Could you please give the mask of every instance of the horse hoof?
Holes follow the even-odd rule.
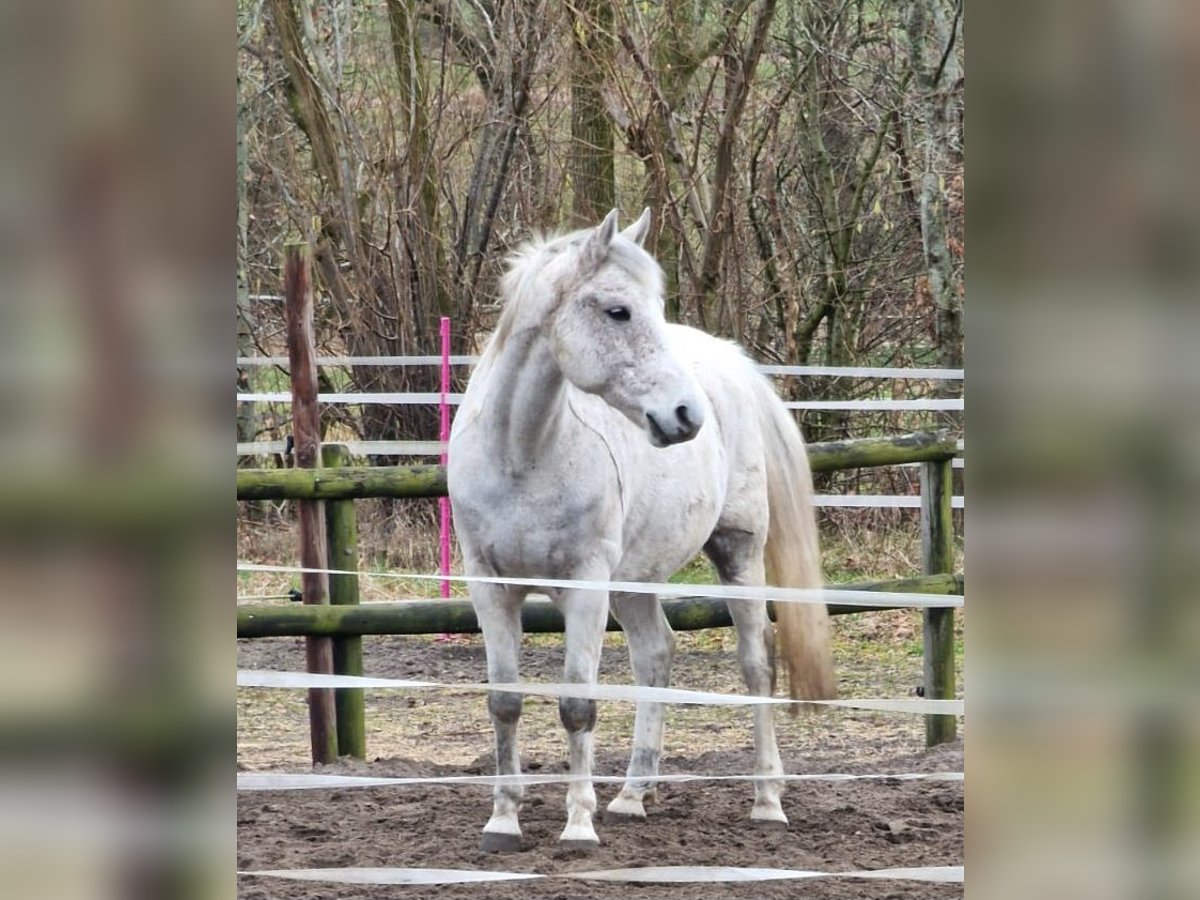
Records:
[[[484,831],[480,844],[480,851],[486,853],[515,853],[521,851],[521,835],[503,832],[490,832]]]
[[[620,812],[608,810],[604,813],[603,822],[607,825],[620,825],[644,823],[647,818],[644,812],[640,815],[634,813]]]
[[[571,855],[589,855],[597,850],[600,845],[598,840],[563,839],[558,842],[559,849]]]
[[[786,832],[789,827],[787,820],[759,819],[751,819],[752,824],[757,830],[768,832]]]
[[[623,792],[615,797],[606,808],[603,821],[623,823],[634,821],[645,821],[646,813],[643,798],[635,795],[628,795]]]

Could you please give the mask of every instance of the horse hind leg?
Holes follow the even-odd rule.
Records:
[[[489,683],[516,683],[519,679],[519,656],[521,640],[520,599],[493,585],[472,586],[472,599],[485,640]],[[497,775],[520,775],[518,727],[523,705],[523,694],[491,691],[488,695],[487,705],[494,729]],[[521,850],[521,831],[518,818],[524,791],[522,784],[497,783],[493,792],[494,799],[493,814],[484,828],[480,849],[484,852],[515,852]]]
[[[636,683],[643,686],[667,687],[674,650],[674,636],[657,597],[633,594],[612,594],[613,612],[625,633],[628,644],[631,664]],[[645,803],[657,799],[656,781],[662,748],[665,708],[663,703],[642,701],[636,705],[633,748],[624,785],[606,809],[606,817],[614,820],[646,818]]]
[[[738,633],[738,660],[749,693],[761,696],[771,696],[775,682],[774,630],[767,613],[765,600],[727,599],[726,603]],[[773,705],[754,706],[755,770],[755,801],[750,815],[753,821],[767,825],[786,826],[788,820],[782,809],[783,769],[776,738]],[[760,586],[765,585],[762,536],[749,531],[731,529],[715,531],[703,549],[715,565],[722,584]]]

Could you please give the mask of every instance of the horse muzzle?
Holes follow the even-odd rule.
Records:
[[[688,441],[696,437],[704,421],[704,412],[698,405],[681,402],[666,414],[656,415],[650,412],[646,413],[647,427],[652,445],[660,448]]]

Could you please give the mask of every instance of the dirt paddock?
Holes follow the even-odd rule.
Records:
[[[238,794],[238,868],[397,867],[496,870],[548,874],[639,866],[714,865],[837,871],[963,864],[963,783],[885,780],[791,783],[783,799],[790,826],[786,831],[758,829],[748,821],[753,788],[746,782],[693,782],[663,785],[643,824],[597,824],[602,847],[587,856],[561,851],[555,843],[564,823],[564,785],[529,787],[521,815],[525,849],[514,855],[487,855],[477,851],[479,833],[490,812],[490,788],[472,786],[425,785]],[[248,900],[364,897],[627,898],[938,898],[963,896],[962,886],[900,881],[822,880],[734,884],[636,885],[557,879],[442,886],[348,886],[241,876],[237,895]],[[344,760],[320,771],[385,777],[492,773],[491,728],[481,694],[450,691],[367,692],[369,762]],[[921,717],[836,710],[814,716],[778,716],[781,750],[788,773],[882,773],[963,771],[962,742],[925,750]],[[753,771],[748,710],[683,706],[669,712],[662,770],[668,773],[740,774]],[[309,772],[304,698],[299,691],[238,691],[239,770]],[[484,650],[478,637],[449,642],[418,638],[366,638],[366,674],[456,682],[485,681]],[[741,691],[733,646],[725,639],[681,634],[673,684],[700,690]],[[564,772],[565,745],[554,701],[529,698],[520,729],[526,771]],[[633,710],[630,704],[602,703],[596,737],[596,774],[621,775],[628,759]],[[849,696],[899,696],[920,679],[920,657],[864,675],[841,659],[843,690]],[[242,668],[303,669],[303,644],[298,638],[239,642],[238,661]],[[523,678],[554,681],[561,670],[561,645],[542,638],[524,650]],[[601,680],[628,684],[628,662],[620,636],[606,639]],[[615,784],[597,787],[601,809],[617,791]],[[876,685],[872,690],[855,689],[860,681]]]

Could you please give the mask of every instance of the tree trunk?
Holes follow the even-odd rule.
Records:
[[[299,14],[294,0],[268,0],[288,77],[286,87],[291,115],[310,142],[314,166],[324,185],[315,262],[330,300],[332,324],[350,355],[392,355],[434,353],[437,347],[437,319],[449,303],[438,284],[441,270],[437,236],[437,174],[433,167],[427,115],[426,77],[410,12],[404,4],[388,3],[389,27],[400,86],[400,121],[406,129],[403,148],[390,147],[384,160],[367,160],[337,100],[342,93],[311,34],[305,37],[307,3]],[[420,406],[367,405],[360,416],[359,431],[368,440],[428,439],[437,434],[437,410]],[[352,375],[359,391],[432,391],[436,382],[431,373],[415,367],[355,367]],[[372,227],[370,208],[377,198],[383,198],[387,227]]]
[[[249,215],[246,198],[247,152],[245,141],[245,108],[239,103],[237,114],[236,200],[237,206],[237,283],[236,287],[237,335],[236,349],[238,357],[254,355],[254,347],[247,267],[247,246]],[[253,442],[257,436],[257,417],[252,403],[237,404],[236,421],[237,442]],[[239,392],[250,392],[252,388],[251,376],[254,369],[238,366],[237,371],[237,388]],[[239,465],[244,463],[239,458]]]
[[[962,292],[961,275],[957,273],[951,248],[948,218],[950,195],[948,188],[952,150],[956,136],[955,110],[957,89],[961,76],[957,47],[961,31],[961,2],[955,4],[950,17],[944,0],[912,0],[908,13],[907,29],[912,65],[915,76],[918,109],[925,126],[924,141],[917,144],[917,167],[920,172],[919,203],[922,241],[929,292],[934,309],[935,338],[939,366],[960,369],[963,363]],[[962,381],[945,381],[939,386],[938,395],[944,397],[961,396]],[[952,426],[954,416],[944,416],[943,425]]]
[[[607,0],[579,0],[570,6],[573,25],[574,45],[571,80],[571,125],[572,139],[568,166],[573,192],[573,218],[579,227],[597,224],[616,206],[613,129],[604,103],[603,90],[614,51],[612,4]]]
[[[539,3],[527,2],[505,4],[498,12],[497,19],[489,30],[487,42],[472,58],[481,83],[487,92],[487,106],[474,159],[470,181],[463,192],[464,200],[454,257],[454,287],[458,295],[457,306],[462,311],[474,306],[500,205],[511,178],[512,162],[518,139],[527,132],[526,121],[531,85],[546,26],[544,10]],[[467,328],[472,332],[478,323],[471,322]]]
[[[740,51],[731,50],[725,54],[725,96],[723,114],[716,145],[712,196],[707,218],[708,224],[704,245],[699,282],[696,286],[697,308],[701,313],[716,300],[716,289],[722,271],[726,249],[733,235],[733,193],[734,153],[738,132],[757,67],[776,8],[776,0],[763,0],[755,16],[747,45]]]
[[[409,0],[388,0],[387,5],[393,52],[399,88],[397,100],[401,126],[407,140],[404,156],[404,167],[397,170],[396,187],[401,232],[414,260],[412,289],[420,308],[425,311],[425,327],[432,327],[440,316],[453,314],[449,294],[440,278],[446,266],[441,244],[438,199],[439,174],[433,153],[432,134],[428,113],[432,105],[429,94],[428,69],[422,53],[416,23],[415,4]]]

